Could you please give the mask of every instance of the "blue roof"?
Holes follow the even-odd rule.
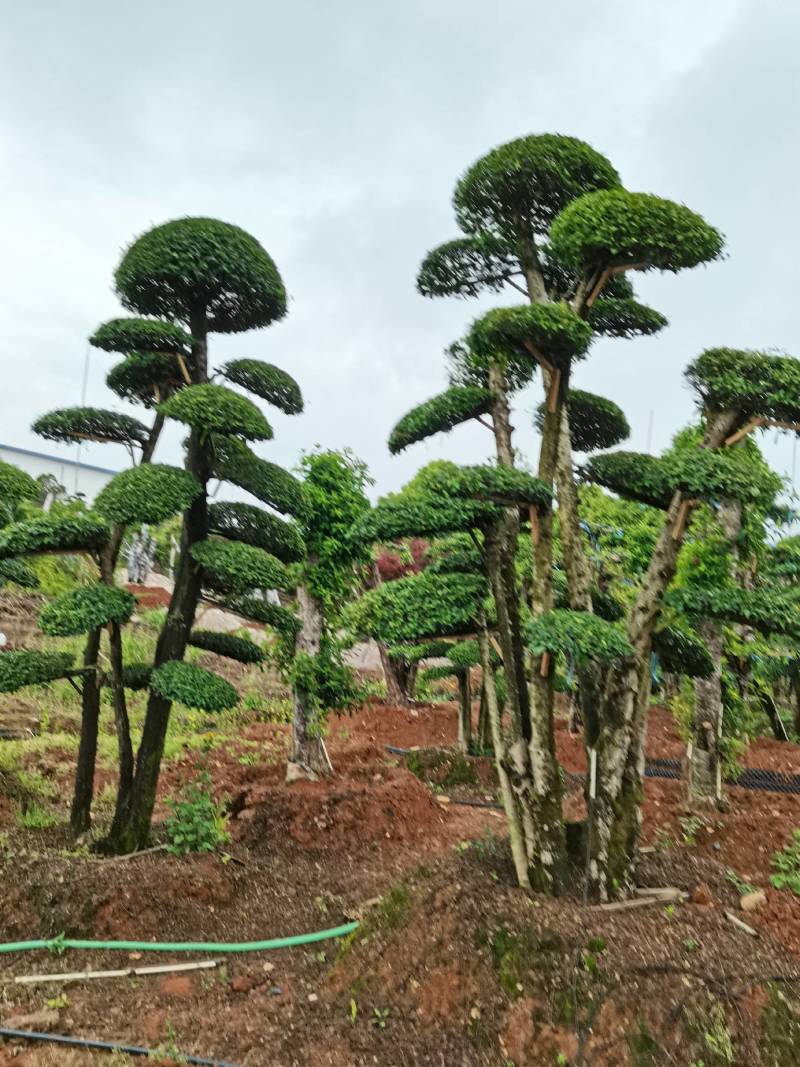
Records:
[[[55,456],[38,452],[31,450],[5,444],[0,441],[0,450],[5,450],[10,452],[56,463],[72,467],[77,467],[81,469],[94,471],[102,474],[115,475],[119,471],[73,460],[59,456]]]

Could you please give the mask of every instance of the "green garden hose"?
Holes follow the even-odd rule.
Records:
[[[310,933],[260,941],[218,943],[214,942],[186,942],[164,943],[140,941],[104,941],[73,939],[60,936],[49,939],[40,939],[7,943],[0,943],[0,954],[45,949],[58,953],[69,949],[175,952],[227,953],[262,951],[294,947],[346,936],[359,927],[357,920],[343,925]]]

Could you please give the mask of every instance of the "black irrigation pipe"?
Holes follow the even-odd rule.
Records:
[[[9,1039],[48,1043],[104,1052],[121,1052],[132,1056],[153,1057],[159,1054],[158,1050],[115,1042],[107,1042],[55,1034],[5,1028],[0,1028],[0,1036]],[[199,1057],[187,1054],[180,1054],[180,1061],[200,1067],[238,1067],[230,1062]]]
[[[745,768],[737,777],[726,779],[726,784],[746,789],[796,795],[800,793],[800,774],[793,774],[758,768]],[[681,777],[681,761],[677,759],[656,758],[646,761],[645,777],[678,781]],[[408,756],[413,750],[389,745],[384,745],[385,750],[394,755]],[[585,775],[567,771],[567,777],[574,781],[583,780]],[[469,802],[471,806],[485,806],[480,802]]]

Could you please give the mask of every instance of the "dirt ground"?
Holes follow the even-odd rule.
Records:
[[[236,941],[277,937],[362,921],[353,938],[274,952],[203,956],[222,961],[213,971],[28,986],[8,984],[15,976],[85,968],[104,969],[186,960],[182,955],[115,952],[22,953],[0,956],[0,1024],[115,1041],[221,1059],[243,1067],[348,1067],[352,1065],[638,1065],[797,1064],[800,1036],[800,897],[768,887],[771,857],[800,822],[800,797],[730,789],[728,811],[688,811],[678,781],[646,781],[644,857],[637,876],[641,885],[677,886],[690,894],[688,900],[611,913],[580,905],[580,871],[571,895],[557,902],[514,889],[500,812],[445,799],[495,801],[493,770],[487,760],[410,758],[390,755],[384,746],[440,751],[455,741],[456,715],[453,704],[420,705],[409,711],[374,700],[356,713],[332,720],[328,744],[337,775],[331,782],[283,784],[287,727],[254,722],[224,744],[168,763],[161,782],[162,799],[196,777],[201,762],[230,813],[231,843],[219,854],[177,858],[161,852],[115,861],[66,852],[62,829],[22,830],[13,820],[14,803],[0,803],[0,937],[5,941],[59,935],[103,939]],[[124,1063],[126,1059],[11,1043],[0,1046],[0,1065]],[[653,709],[649,734],[649,756],[679,758],[683,746],[667,711]],[[743,760],[746,765],[800,769],[800,747],[758,740]],[[559,722],[557,749],[567,772],[584,768],[582,745]],[[766,890],[766,903],[745,915],[738,905],[746,883]],[[750,937],[725,917],[727,911],[746,921],[758,934]],[[63,774],[50,752],[39,773]],[[566,803],[578,815],[582,805],[579,783]]]

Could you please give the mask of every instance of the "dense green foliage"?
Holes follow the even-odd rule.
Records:
[[[17,585],[23,588],[34,589],[40,584],[37,574],[27,565],[16,559],[0,560],[0,588],[9,583]]]
[[[134,241],[124,255],[115,273],[116,290],[124,306],[132,311],[190,323],[198,313],[206,315],[211,332],[227,333],[263,327],[284,316],[286,309],[286,294],[280,275],[273,261],[258,241],[239,227],[209,218],[181,218],[155,227]],[[143,345],[132,345],[131,349],[142,349]]]
[[[365,492],[369,479],[365,465],[349,454],[332,451],[317,451],[304,454],[300,461],[306,507],[299,521],[307,555],[303,575],[304,582],[322,606],[327,628],[331,626],[347,597],[355,591],[357,580],[354,564],[366,561],[367,556],[361,543],[351,534],[371,508]]]
[[[236,689],[226,680],[206,669],[180,661],[174,660],[165,663],[152,671],[150,682],[152,689],[167,700],[178,702],[190,708],[195,708],[209,712],[219,712],[235,707],[239,699]]]
[[[742,448],[714,449],[696,447],[664,456],[664,469],[670,482],[690,497],[705,500],[733,499],[746,503],[767,507],[782,488],[782,480],[764,464],[756,465]]]
[[[32,426],[33,431],[45,439],[68,443],[90,440],[105,443],[119,443],[129,445],[142,445],[149,436],[149,429],[137,419],[114,411],[87,407],[73,407],[53,411],[37,419]]]
[[[26,472],[12,464],[0,460],[0,526],[14,518],[17,508],[22,501],[37,499],[40,491],[38,483]]]
[[[637,336],[647,336],[657,333],[668,325],[666,317],[656,310],[635,300],[628,298],[616,298],[604,295],[590,308],[587,320],[595,332],[607,336],[627,339]]]
[[[67,676],[74,658],[71,654],[34,651],[8,651],[0,653],[0,692],[12,692],[29,685],[39,684]]]
[[[453,646],[452,642],[441,640],[434,640],[410,644],[400,644],[389,647],[388,652],[393,658],[400,659],[410,664],[433,658],[439,658],[448,656]]]
[[[214,475],[240,487],[279,512],[297,517],[302,515],[305,505],[304,490],[299,480],[279,466],[256,456],[245,443],[234,438],[215,436],[213,440],[214,454]]]
[[[120,472],[98,494],[94,506],[101,515],[112,523],[124,525],[135,523],[157,524],[186,509],[189,505],[202,491],[201,485],[191,473],[183,469],[161,464],[145,464]]]
[[[708,587],[693,585],[671,590],[667,596],[667,602],[686,616],[702,619],[709,618],[750,626],[766,634],[781,634],[800,640],[800,606],[794,596],[777,590],[749,590],[734,586]]]
[[[106,625],[110,622],[124,624],[129,620],[136,607],[135,597],[125,589],[101,583],[91,584],[63,594],[44,605],[39,615],[39,625],[42,631],[51,636],[75,636]]]
[[[288,639],[293,639],[300,628],[301,624],[297,616],[291,611],[279,605],[268,603],[265,599],[252,596],[230,597],[226,602],[226,606],[243,617],[266,625]]]
[[[570,389],[565,398],[569,419],[572,449],[576,452],[591,452],[610,448],[624,441],[630,435],[630,426],[621,408],[612,401],[592,393],[580,390]],[[541,404],[537,410],[535,420],[536,427],[541,433],[544,423],[545,405]]]
[[[544,482],[523,470],[489,464],[463,467],[454,464],[439,468],[439,473],[429,484],[430,491],[453,497],[462,497],[490,503],[544,507],[552,501],[552,492]]]
[[[186,331],[174,323],[156,319],[149,319],[131,317],[113,319],[101,325],[89,339],[90,344],[106,351],[127,354],[135,352],[148,353],[180,353],[187,356],[191,350],[192,338]]]
[[[706,645],[697,634],[675,626],[667,626],[654,633],[652,647],[659,660],[660,667],[667,672],[684,676],[706,678],[712,675],[714,668],[714,663]]]
[[[674,484],[662,460],[649,454],[624,451],[610,453],[591,457],[583,467],[581,472],[584,479],[598,484],[627,499],[664,510],[668,508],[675,490]]]
[[[185,384],[174,355],[163,353],[133,352],[113,367],[106,377],[106,385],[122,399],[148,407],[152,407],[161,401],[169,390]]]
[[[285,589],[290,587],[290,580],[285,567],[280,561],[261,549],[244,543],[224,540],[210,539],[196,543],[191,550],[192,557],[204,568],[204,586],[227,595],[242,595],[253,589]]]
[[[477,387],[484,390],[489,390],[489,371],[492,366],[501,369],[505,389],[507,393],[514,393],[524,388],[530,383],[536,372],[537,366],[531,359],[527,351],[521,355],[518,350],[494,351],[488,354],[473,349],[468,341],[458,341],[445,348],[445,354],[448,366],[448,379],[452,387]]]
[[[366,543],[389,542],[406,537],[436,537],[455,532],[466,531],[485,525],[498,517],[500,511],[496,506],[460,498],[419,494],[398,494],[382,500],[367,514],[354,531],[354,536]]]
[[[448,241],[434,249],[425,256],[417,276],[417,289],[425,297],[449,296],[474,297],[485,291],[500,291],[510,278],[520,274],[520,267],[514,250],[505,240],[488,233],[481,233]]]
[[[605,157],[579,139],[555,134],[542,134],[523,137],[497,147],[473,164],[458,182],[454,197],[457,220],[464,231],[470,233],[491,232],[512,241],[545,233],[554,219],[569,202],[587,192],[619,186],[620,180],[615,169]]]
[[[633,651],[621,628],[589,612],[572,611],[567,609],[554,609],[530,620],[525,626],[525,635],[529,648],[534,655],[540,655],[546,651],[555,654],[560,653],[576,663],[583,663],[589,660],[608,662],[632,655]]]
[[[594,270],[617,266],[676,271],[720,258],[724,243],[721,234],[686,206],[653,195],[615,189],[590,193],[570,203],[552,223],[549,252],[567,266],[579,270]]]
[[[264,550],[285,563],[297,562],[304,558],[306,550],[300,531],[296,524],[288,522],[256,506],[235,502],[213,502],[208,509],[209,532],[230,540],[242,542]]]
[[[358,632],[371,636],[389,645],[396,645],[441,636],[455,636],[468,634],[474,631],[485,594],[485,580],[478,576],[451,573],[447,574],[423,573],[381,584],[368,592],[351,607],[348,618]]]
[[[755,351],[724,348],[715,348],[706,350],[690,364],[684,375],[694,388],[703,407],[710,412],[734,408],[742,412],[743,416],[778,420],[800,425],[800,361],[794,358],[767,354]]]
[[[528,345],[541,352],[549,362],[563,366],[585,354],[592,340],[592,328],[565,303],[524,305],[493,309],[474,322],[469,332],[469,343],[474,350],[487,356],[496,351],[516,351],[522,355],[528,351]],[[534,360],[534,353],[529,351],[530,359]]]
[[[412,409],[396,424],[390,435],[388,444],[389,450],[393,455],[418,442],[440,432],[445,432],[457,425],[490,412],[493,397],[486,389],[473,385],[453,386]]]
[[[31,555],[50,552],[99,552],[108,540],[110,531],[107,525],[99,516],[87,511],[83,512],[76,511],[69,514],[44,514],[0,528],[0,559],[23,555]]]
[[[189,639],[190,645],[245,664],[253,664],[262,663],[266,657],[264,650],[252,640],[234,635],[198,629],[193,629],[190,634]]]
[[[250,440],[267,440],[272,438],[273,432],[269,423],[253,402],[224,386],[208,383],[185,387],[160,404],[158,410],[166,416],[185,423],[204,437],[210,434],[233,435]]]
[[[229,383],[238,385],[278,408],[288,415],[295,415],[303,411],[303,400],[299,385],[292,376],[277,366],[254,359],[240,359],[227,362],[219,370]]]

